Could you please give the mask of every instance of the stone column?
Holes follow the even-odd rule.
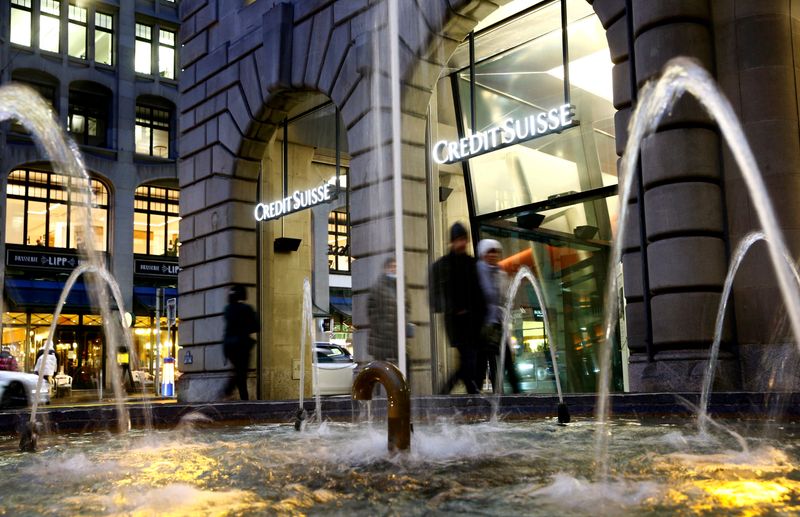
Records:
[[[712,4],[718,74],[721,85],[743,123],[744,131],[755,156],[778,218],[780,229],[794,258],[800,253],[800,133],[798,129],[798,60],[800,56],[800,7],[790,0],[764,0],[757,2],[737,0],[715,0]],[[797,390],[800,384],[796,369],[800,356],[786,318],[781,295],[775,279],[775,274],[764,244],[757,244],[743,263],[734,286],[735,311],[744,390]],[[723,148],[725,187],[732,248],[746,233],[761,228],[750,196],[726,144]]]
[[[648,270],[649,292],[644,292],[642,282],[642,257],[638,199],[634,200],[626,230],[624,264],[628,340],[631,351],[631,390],[636,391],[668,391],[697,389],[700,385],[708,347],[713,339],[714,321],[726,270],[725,220],[722,196],[720,154],[717,130],[695,100],[684,96],[676,105],[655,134],[644,140],[641,155],[646,235],[645,256]],[[714,74],[714,44],[709,26],[711,14],[708,1],[664,2],[632,1],[632,13],[626,13],[626,2],[622,0],[594,0],[593,5],[607,31],[614,66],[614,102],[619,111],[616,119],[617,151],[621,154],[627,141],[627,124],[632,112],[630,85],[631,64],[629,38],[633,37],[635,80],[637,87],[658,76],[663,65],[672,57],[685,56],[693,58]],[[738,385],[738,374],[732,355],[723,353],[724,366],[728,372],[721,376],[730,388]],[[645,293],[649,295],[652,333],[649,356],[647,349]]]

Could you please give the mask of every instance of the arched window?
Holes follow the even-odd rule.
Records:
[[[141,254],[164,256],[178,256],[179,250],[179,190],[154,186],[139,186],[135,192],[133,241],[134,253]]]
[[[82,243],[85,233],[84,227],[80,220],[87,201],[85,193],[80,189],[82,181],[50,172],[26,169],[18,169],[11,172],[7,186],[6,219],[6,244],[12,244],[58,248],[76,248]],[[95,203],[91,208],[91,224],[97,248],[102,251],[107,250],[108,222],[108,190],[99,180],[91,179],[91,186]]]

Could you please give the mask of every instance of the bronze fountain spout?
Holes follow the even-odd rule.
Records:
[[[354,381],[352,392],[354,400],[371,400],[374,387],[376,383],[382,384],[386,390],[388,399],[388,449],[393,452],[398,451],[407,451],[410,447],[411,424],[410,419],[410,398],[408,386],[400,370],[394,365],[385,361],[376,360],[368,364],[357,376]]]

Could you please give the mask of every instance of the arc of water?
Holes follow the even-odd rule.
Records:
[[[311,355],[312,369],[312,383],[315,388],[312,391],[315,397],[315,418],[317,422],[322,423],[321,404],[321,399],[318,375],[318,361],[316,355],[314,344],[313,303],[310,282],[306,277],[303,284],[303,299],[301,321],[302,319],[302,328],[300,356],[299,407],[302,411],[304,403],[305,373],[305,353],[307,338],[309,345],[309,351]]]
[[[122,296],[118,286],[108,271],[104,269],[98,271],[95,266],[84,263],[75,268],[68,277],[57,304],[48,332],[48,336],[44,349],[45,358],[51,349],[57,324],[68,296],[78,279],[86,273],[96,273],[112,291],[112,295],[118,308],[122,305]],[[121,432],[129,428],[129,417],[122,403],[121,394],[117,393],[118,426]],[[112,367],[112,375],[116,375],[117,382],[113,382],[114,390],[121,390],[119,366],[114,363],[116,367]],[[31,424],[35,423],[38,406],[39,397],[35,396],[33,401],[30,419]],[[37,384],[37,395],[42,390],[44,374],[44,368],[39,368]],[[129,333],[125,332],[126,346],[132,351],[132,342]],[[149,412],[145,411],[147,428],[152,428]],[[119,316],[121,326],[125,327],[124,314],[120,309]],[[110,336],[110,322],[103,322],[106,327],[106,334]]]
[[[755,243],[768,240],[763,232],[757,231],[747,234],[739,243],[732,256],[716,317],[714,339],[710,350],[707,368],[704,377],[700,403],[697,414],[698,427],[700,434],[705,434],[707,430],[707,425],[710,420],[708,416],[708,405],[718,357],[727,305],[732,289],[734,279],[744,258]],[[788,250],[784,248],[782,252],[783,259],[791,270],[795,283],[800,286],[800,274]]]
[[[80,255],[90,269],[85,270],[103,277],[106,283],[112,286],[112,291],[120,292],[116,283],[105,268],[102,255],[98,250],[94,232],[91,225],[91,207],[96,205],[94,193],[91,187],[91,179],[86,171],[80,152],[75,142],[65,137],[60,125],[53,115],[52,109],[36,91],[29,87],[17,84],[10,84],[0,87],[0,121],[17,120],[32,136],[37,147],[44,152],[56,173],[76,179],[75,187],[70,181],[70,192],[80,193],[76,206],[82,215],[81,225],[83,232],[83,238],[78,247]],[[108,346],[112,347],[112,335],[109,331],[111,312],[107,297],[101,294],[99,288],[88,290],[94,306],[99,307],[109,341]],[[52,344],[53,327],[58,318],[54,318],[45,353]],[[116,300],[121,318],[125,314],[121,298]],[[31,418],[33,424],[38,400],[38,394],[34,402]],[[120,425],[124,422],[127,429],[127,416],[119,413]],[[41,389],[42,378],[40,373],[37,390]],[[65,300],[68,290],[61,293]],[[135,354],[133,348],[129,346],[130,353]],[[89,284],[93,283],[94,279],[89,277]]]
[[[523,281],[527,279],[532,286],[542,311],[545,334],[548,340],[559,402],[563,404],[563,395],[560,381],[556,350],[556,343],[551,332],[549,314],[543,290],[538,280],[527,266],[522,266],[517,272],[508,290],[503,320],[503,328],[500,352],[500,363],[498,367],[498,396],[502,393],[504,380],[504,364],[508,331],[510,324],[510,315],[516,295]]]
[[[691,93],[717,122],[741,171],[754,205],[760,225],[766,237],[770,258],[776,273],[783,300],[788,312],[796,342],[800,349],[800,288],[792,280],[792,273],[785,263],[782,252],[786,247],[756,161],[732,107],[720,92],[709,73],[689,58],[677,57],[667,62],[659,79],[654,83],[648,83],[642,90],[639,102],[629,122],[629,136],[620,166],[622,181],[619,192],[618,234],[613,244],[605,296],[606,316],[604,322],[605,339],[601,351],[601,372],[598,389],[597,416],[601,428],[597,438],[596,459],[603,477],[607,477],[608,411],[611,348],[618,316],[616,266],[620,262],[635,167],[644,138],[655,131],[663,117],[683,93]]]

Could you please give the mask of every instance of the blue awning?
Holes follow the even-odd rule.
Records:
[[[5,295],[15,311],[30,309],[36,311],[53,312],[64,288],[64,282],[37,280],[30,280],[7,278],[5,282]],[[73,287],[66,300],[64,311],[73,312],[91,309],[91,304],[85,286],[82,282],[78,282]]]
[[[157,287],[150,287],[134,286],[133,294],[134,312],[138,314],[149,313],[154,312],[156,308],[156,297]],[[168,288],[162,288],[164,292],[164,300],[178,297],[178,292],[176,288],[166,287]],[[162,305],[162,312],[166,310]]]

